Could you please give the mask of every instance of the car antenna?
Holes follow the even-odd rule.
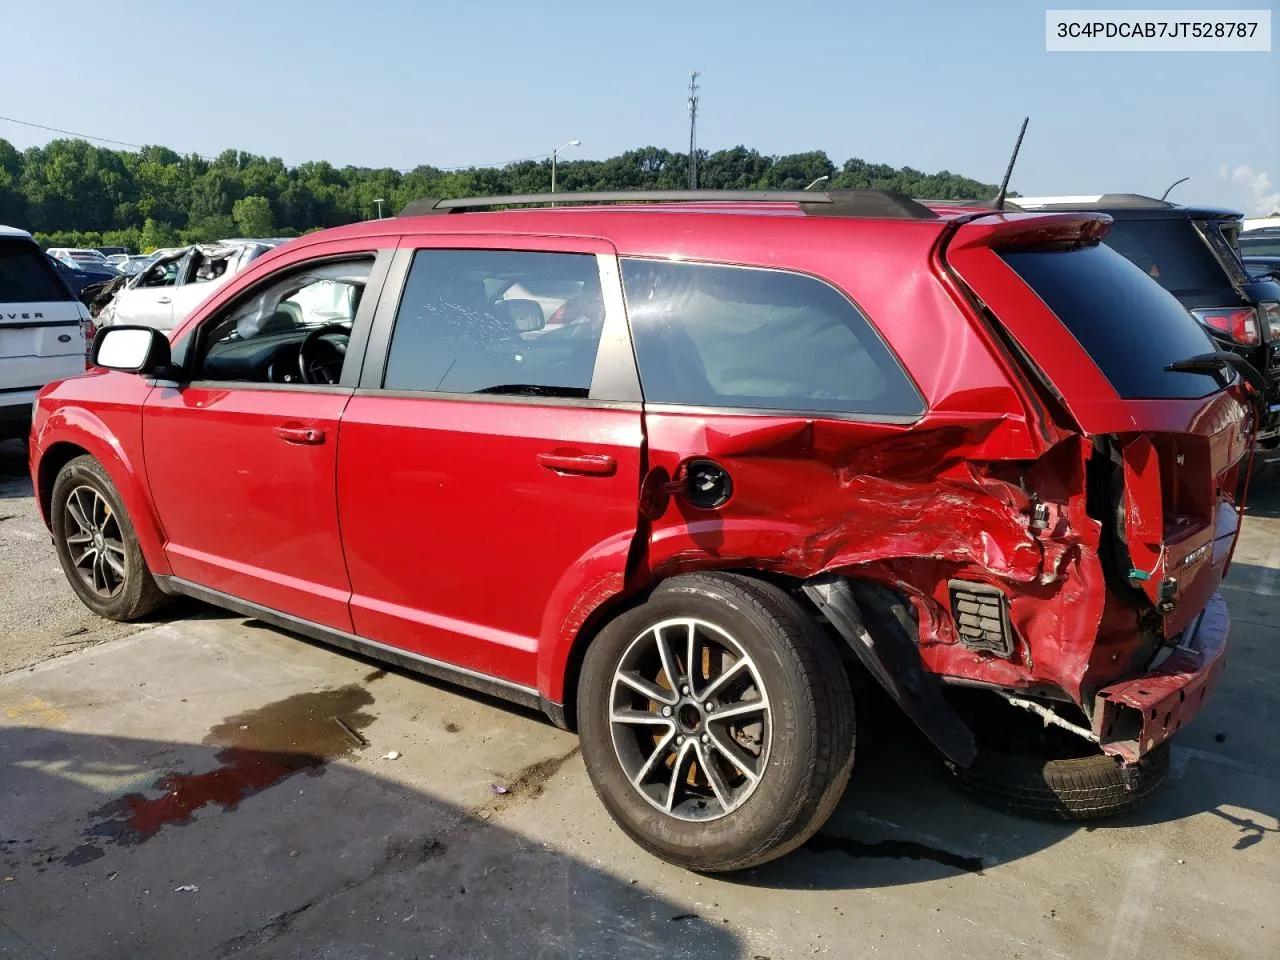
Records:
[[[1030,117],[1024,117],[1010,160],[994,202],[994,210],[1003,210],[1008,186],[1011,176]]]
[[[1165,201],[1169,194],[1175,188],[1182,183],[1187,181],[1191,178],[1188,176],[1180,179],[1171,184],[1162,195],[1160,199],[1162,202]]]

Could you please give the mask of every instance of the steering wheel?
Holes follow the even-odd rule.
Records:
[[[330,323],[311,331],[300,344],[298,352],[299,372],[303,382],[309,384],[335,384],[339,382],[351,329],[351,323]],[[337,335],[343,338],[341,343],[325,338]]]

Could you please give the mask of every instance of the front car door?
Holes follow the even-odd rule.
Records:
[[[173,298],[186,254],[179,252],[168,255],[152,264],[138,280],[119,292],[110,307],[115,324],[137,324],[164,330],[173,329]]]
[[[342,631],[352,629],[347,604],[350,589],[342,554],[335,500],[337,426],[355,385],[364,344],[390,250],[380,255],[364,241],[341,241],[307,249],[213,310],[182,336],[174,351],[190,380],[181,384],[159,385],[145,403],[143,428],[149,484],[166,536],[166,554],[175,577],[211,590]],[[317,297],[342,309],[320,313],[309,306]]]
[[[642,439],[639,396],[613,251],[606,242],[580,239],[469,236],[404,238],[379,307],[361,383],[341,421],[338,472],[339,516],[352,588],[351,613],[358,635],[495,679],[526,692],[558,693],[548,655],[601,599],[621,590],[636,525]],[[576,290],[575,322],[545,330],[545,312],[535,300],[505,296],[519,282],[552,283]]]

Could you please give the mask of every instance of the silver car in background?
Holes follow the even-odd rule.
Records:
[[[121,288],[98,316],[96,322],[99,327],[117,324],[142,325],[166,331],[174,329],[205,299],[261,255],[285,242],[288,238],[244,239],[238,238],[161,251],[152,255],[152,259]]]

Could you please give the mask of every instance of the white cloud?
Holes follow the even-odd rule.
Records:
[[[1249,208],[1247,214],[1258,216],[1265,216],[1280,210],[1280,191],[1271,184],[1267,173],[1254,170],[1246,165],[1239,165],[1230,170],[1224,165],[1221,171],[1221,175],[1244,187],[1247,193]]]

